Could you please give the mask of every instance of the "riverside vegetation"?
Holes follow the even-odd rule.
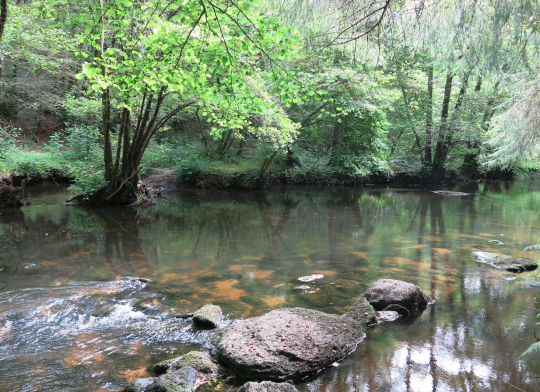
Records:
[[[408,181],[438,183],[446,177],[469,179],[500,176],[537,167],[538,83],[538,3],[523,0],[513,4],[500,0],[487,3],[438,1],[428,6],[399,0],[348,2],[281,0],[133,2],[129,0],[83,1],[74,5],[62,0],[28,1],[4,1],[0,47],[2,62],[0,98],[0,171],[4,177],[14,174],[33,178],[46,176],[70,178],[74,192],[93,204],[130,204],[142,196],[137,180],[163,169],[172,170],[185,181],[199,187],[260,187],[270,183],[359,183],[404,174]]]
[[[0,206],[19,205],[25,184],[37,178],[69,181],[77,202],[94,205],[136,205],[152,202],[152,189],[140,181],[162,173],[193,187],[239,187],[253,189],[281,183],[354,184],[398,179],[410,183],[439,184],[446,179],[473,180],[504,177],[538,167],[540,112],[540,7],[539,2],[495,0],[486,2],[438,0],[429,4],[400,0],[331,1],[275,0],[183,0],[155,1],[110,0],[70,2],[65,0],[0,0]],[[537,354],[540,346],[534,344],[526,355]],[[528,269],[512,262],[511,269]]]

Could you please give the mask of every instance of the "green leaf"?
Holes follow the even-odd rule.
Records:
[[[540,342],[539,342],[531,344],[531,345],[526,351],[521,354],[520,359],[524,358],[529,356],[536,355],[540,354]]]

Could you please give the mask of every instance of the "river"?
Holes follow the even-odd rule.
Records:
[[[71,196],[65,186],[38,186],[26,188],[26,199],[33,203],[20,209],[0,209],[0,391],[114,391],[132,379],[148,376],[148,366],[194,349],[209,350],[216,331],[196,331],[188,320],[168,317],[167,309],[192,312],[207,303],[220,305],[227,316],[221,328],[237,318],[260,315],[274,308],[301,306],[341,315],[360,297],[368,284],[380,278],[400,279],[417,284],[437,302],[416,317],[373,327],[355,352],[338,365],[296,386],[301,391],[540,391],[540,379],[519,356],[535,339],[535,316],[540,303],[536,298],[540,283],[538,270],[516,275],[476,262],[470,254],[476,249],[539,260],[540,252],[523,252],[524,247],[540,243],[540,180],[522,179],[512,183],[498,182],[448,186],[447,190],[471,193],[465,196],[446,196],[415,188],[277,187],[261,192],[213,190],[182,190],[144,211],[124,207],[88,209],[58,204]],[[310,290],[298,290],[298,277],[315,273],[325,275]],[[133,280],[134,276],[152,279],[150,284]],[[234,391],[237,386],[225,384],[221,390]]]

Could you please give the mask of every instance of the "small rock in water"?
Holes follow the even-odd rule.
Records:
[[[259,383],[257,382],[249,382],[243,385],[237,392],[298,392],[298,390],[292,385],[288,383],[276,383],[268,381],[264,381]]]
[[[190,318],[194,316],[194,313],[182,311],[180,310],[173,309],[168,312],[168,316],[170,317],[184,319]]]
[[[186,367],[172,371],[155,379],[143,392],[191,392],[195,390],[196,384],[197,373],[195,369],[191,367]]]
[[[495,267],[503,270],[511,272],[520,273],[526,271],[534,270],[539,266],[535,263],[527,259],[521,258],[516,258],[508,255],[504,255],[495,253],[485,252],[472,252],[472,254],[475,258],[477,262],[483,263],[490,264]]]
[[[368,302],[372,305],[374,309],[380,311],[393,310],[403,315],[408,315],[419,308],[424,308],[434,302],[433,299],[423,292],[418,286],[404,281],[389,279],[381,279],[368,286],[365,296]]]
[[[155,379],[154,377],[149,377],[151,378],[144,378],[136,380],[131,382],[120,391],[122,392],[144,392],[146,387],[147,387],[153,383]]]
[[[218,376],[226,374],[226,370],[214,362],[208,353],[197,351],[191,351],[185,355],[160,362],[154,366],[154,374],[159,375],[164,374],[171,370],[177,370],[186,367],[194,368],[199,374],[201,376],[208,380],[218,377]]]
[[[463,196],[470,195],[470,193],[459,192],[447,191],[432,191],[432,193],[434,193],[449,196]]]
[[[200,309],[194,313],[193,318],[194,324],[199,327],[206,328],[216,328],[222,316],[222,311],[219,306],[207,304]]]
[[[134,282],[149,283],[151,280],[147,278],[140,277],[137,277],[133,278],[133,280]]]
[[[311,282],[320,279],[324,278],[324,275],[320,274],[311,274],[313,275],[299,277],[298,280],[304,282]]]
[[[392,322],[396,320],[400,317],[399,313],[395,311],[378,311],[380,312],[376,312],[378,320],[381,322]]]
[[[487,241],[493,244],[499,245],[503,245],[504,243],[500,241],[496,240],[489,240],[491,241]]]

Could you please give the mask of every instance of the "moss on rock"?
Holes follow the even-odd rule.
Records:
[[[378,323],[377,315],[372,305],[367,301],[365,297],[363,297],[353,305],[342,317],[345,317],[353,319],[359,322],[364,326],[369,326],[374,325]]]
[[[193,392],[196,388],[196,383],[197,373],[195,369],[191,367],[184,367],[180,369],[172,371],[155,379],[143,392]]]
[[[193,317],[194,325],[205,328],[216,328],[222,316],[222,311],[219,306],[207,304],[200,309],[194,313]]]
[[[489,264],[497,268],[507,271],[516,273],[520,273],[526,271],[534,270],[538,267],[537,263],[531,261],[527,259],[521,258],[516,258],[508,255],[504,255],[495,253],[485,252],[472,252],[477,262]]]
[[[164,374],[171,369],[176,370],[188,366],[193,368],[199,372],[204,374],[207,378],[214,378],[224,374],[226,372],[224,368],[214,362],[208,353],[197,351],[192,351],[184,355],[158,363],[154,367],[154,372],[158,375]]]

